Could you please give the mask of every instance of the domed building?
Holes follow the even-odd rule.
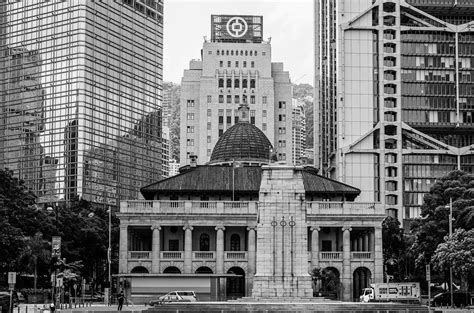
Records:
[[[269,298],[310,298],[320,288],[343,300],[358,299],[361,290],[370,283],[383,282],[381,225],[386,213],[379,204],[354,202],[361,190],[319,175],[314,167],[291,166],[275,162],[275,152],[269,140],[260,129],[248,122],[248,106],[239,107],[239,122],[227,130],[218,141],[207,165],[196,165],[196,158],[177,175],[140,188],[145,200],[120,202],[120,233],[119,278],[133,303],[140,303],[172,289],[181,290],[194,290],[200,300],[222,300],[242,297]],[[309,273],[315,269],[325,269],[334,273],[339,282],[330,286],[314,286]]]

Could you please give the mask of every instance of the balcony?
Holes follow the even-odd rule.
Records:
[[[129,251],[128,254],[128,259],[151,259],[151,251]]]
[[[372,252],[368,251],[363,251],[365,252],[351,252],[351,259],[354,260],[372,260],[373,258],[373,256]]]
[[[333,252],[320,252],[319,255],[319,259],[322,261],[342,261],[343,257],[343,252],[341,251],[335,251]]]
[[[385,213],[383,207],[378,203],[347,202],[307,202],[307,211],[308,215],[384,215]]]
[[[213,251],[193,251],[193,260],[215,260],[215,252]]]
[[[247,261],[247,252],[245,251],[226,251],[225,254],[225,261]]]
[[[184,260],[184,252],[182,251],[161,251],[160,254],[160,259],[165,260]]]
[[[213,215],[217,214],[226,215],[257,215],[257,210],[258,202],[245,202],[231,201],[227,202],[221,201],[175,201],[153,200],[132,200],[130,201],[121,201],[120,206],[120,213],[131,214],[151,214],[174,215],[182,214],[191,215]]]

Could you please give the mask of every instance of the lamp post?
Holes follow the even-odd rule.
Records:
[[[111,215],[112,209],[109,205],[108,214],[108,247],[107,251],[108,269],[109,291],[108,298],[108,304],[110,307],[112,296],[111,298],[112,289],[111,270]]]
[[[49,212],[54,212],[55,220],[55,230],[56,236],[53,236],[52,241],[52,258],[57,257],[59,261],[61,254],[60,250],[61,242],[61,237],[58,236],[58,207],[57,203],[56,205],[51,204],[45,209]],[[57,267],[56,269],[57,264],[54,264],[54,273],[52,293],[52,301],[55,305],[56,303],[56,297],[57,271]]]
[[[452,276],[453,278],[452,263],[450,266],[450,298],[451,308],[453,308],[453,287]],[[450,209],[449,216],[449,236],[453,235],[452,234],[452,198],[450,198],[450,202],[449,209]]]

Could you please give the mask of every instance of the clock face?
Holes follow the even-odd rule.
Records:
[[[233,17],[228,20],[228,21],[226,26],[228,34],[233,37],[235,38],[239,38],[243,36],[247,33],[248,27],[247,22],[241,17]]]

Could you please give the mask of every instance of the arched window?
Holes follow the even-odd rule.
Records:
[[[238,234],[234,234],[231,236],[230,243],[230,250],[233,251],[240,251],[240,236]]]
[[[220,78],[218,83],[218,87],[221,88],[225,87],[224,86],[224,79],[222,78]]]
[[[255,88],[255,79],[251,79],[250,82],[250,88]]]
[[[200,237],[200,251],[209,251],[209,235],[205,233],[202,233]]]
[[[240,88],[240,83],[239,79],[235,79],[234,82],[234,88]]]
[[[226,83],[226,87],[229,88],[232,86],[232,79],[227,79]]]
[[[243,79],[242,86],[242,88],[247,88],[247,79]]]

